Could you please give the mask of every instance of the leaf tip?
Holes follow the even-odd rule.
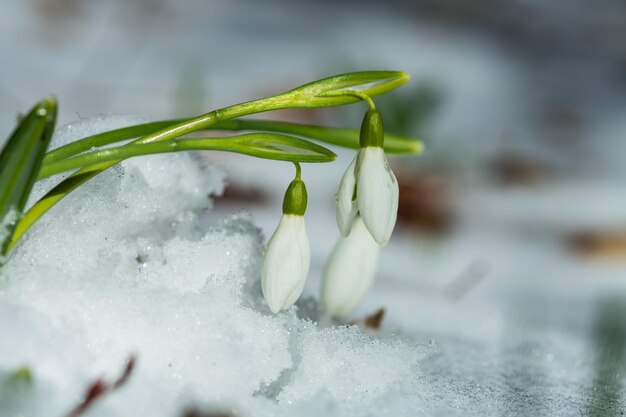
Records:
[[[50,95],[40,100],[37,104],[40,107],[44,107],[50,109],[56,109],[58,106],[58,101],[55,95]]]
[[[423,153],[424,149],[424,144],[423,142],[419,140],[415,140],[411,147],[411,153],[415,155],[419,155]]]

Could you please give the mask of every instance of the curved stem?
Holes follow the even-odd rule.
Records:
[[[368,95],[362,92],[354,90],[342,90],[344,91],[339,91],[335,94],[338,95],[344,95],[353,96],[357,97],[367,103],[371,110],[376,110],[376,107],[374,102],[372,98]]]
[[[296,170],[296,174],[295,178],[297,179],[301,179],[301,167],[299,163],[297,162],[293,162]]]

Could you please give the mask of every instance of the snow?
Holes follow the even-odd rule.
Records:
[[[11,232],[11,227],[18,221],[19,217],[19,213],[14,209],[9,209],[2,219],[0,219],[0,242],[2,242],[8,237]],[[0,255],[0,264],[4,262],[5,258],[3,255]]]
[[[623,266],[581,261],[555,243],[551,233],[580,223],[580,212],[559,216],[552,196],[556,191],[562,214],[578,201],[596,197],[611,207],[622,201],[616,187],[591,187],[593,194],[579,195],[563,184],[527,196],[478,187],[464,193],[459,230],[446,240],[431,241],[397,233],[382,253],[381,271],[372,291],[353,317],[360,318],[381,306],[388,307],[384,327],[379,333],[332,322],[319,311],[317,287],[325,260],[318,254],[337,236],[332,209],[325,212],[320,184],[334,173],[338,181],[344,166],[340,162],[320,178],[304,170],[313,198],[306,217],[312,232],[313,264],[303,299],[289,311],[273,316],[263,301],[260,285],[260,269],[265,238],[250,214],[212,211],[213,202],[224,191],[225,172],[198,154],[172,154],[131,159],[97,177],[51,210],[30,232],[10,257],[0,279],[0,409],[0,416],[64,416],[80,402],[88,386],[99,378],[115,381],[128,358],[135,355],[138,363],[127,384],[94,404],[87,416],[135,415],[178,416],[191,407],[249,416],[436,416],[535,415],[567,416],[600,410],[624,410],[624,399],[609,390],[625,383],[618,353],[626,347],[618,335],[626,333],[620,319],[624,297]],[[145,121],[139,117],[119,115],[82,119],[60,128],[53,139],[53,147],[99,131]],[[619,212],[599,210],[586,212],[588,225],[603,224],[598,219],[621,222]],[[278,206],[257,212],[262,222],[278,222]],[[547,223],[533,232],[524,204]],[[52,180],[38,186],[38,196],[54,185]],[[23,379],[22,369],[30,370],[32,382]],[[267,173],[271,181],[286,172]],[[488,219],[499,225],[490,229]]]
[[[381,254],[379,274],[372,290],[351,318],[361,319],[383,305],[387,310],[382,330],[376,333],[336,325],[320,315],[318,302],[321,271],[337,237],[332,196],[353,152],[341,151],[335,164],[303,167],[310,198],[306,219],[312,248],[312,264],[304,296],[295,309],[273,317],[264,306],[258,281],[263,244],[278,222],[281,198],[293,172],[292,165],[219,154],[219,162],[227,167],[229,182],[259,184],[276,199],[268,206],[251,208],[253,215],[238,213],[216,200],[227,181],[224,171],[192,155],[167,155],[134,160],[108,171],[53,209],[14,252],[0,285],[0,416],[62,416],[79,403],[88,385],[98,377],[115,380],[130,354],[137,355],[137,368],[127,384],[94,405],[90,416],[179,416],[187,406],[251,416],[538,416],[617,415],[626,413],[625,269],[623,260],[587,260],[566,250],[565,235],[580,228],[624,230],[624,99],[612,76],[572,76],[572,67],[590,69],[584,61],[530,62],[496,40],[443,25],[435,26],[408,13],[333,4],[333,13],[314,2],[274,6],[248,1],[215,3],[207,13],[202,2],[173,3],[152,16],[139,7],[126,11],[124,2],[90,2],[78,19],[71,15],[53,25],[29,11],[28,2],[8,1],[0,44],[18,58],[6,63],[0,117],[1,141],[10,133],[17,110],[24,111],[53,86],[62,104],[61,120],[98,111],[139,111],[156,119],[184,114],[173,96],[185,65],[196,66],[201,74],[190,83],[200,86],[199,111],[267,95],[334,72],[383,67],[409,71],[418,85],[428,81],[443,88],[443,106],[426,127],[427,153],[405,165],[464,170],[469,178],[481,173],[481,163],[506,149],[532,155],[583,175],[528,188],[499,188],[462,178],[453,197],[459,226],[447,237],[435,239],[397,231]],[[79,120],[60,129],[54,139],[55,147],[93,132],[146,121],[141,117],[118,115]],[[544,111],[561,105],[583,115],[583,124],[565,132],[568,142],[557,147],[541,122]],[[32,385],[15,377],[25,365],[32,373]],[[48,190],[54,180],[37,187],[36,197]],[[346,112],[341,120],[331,120],[347,127]]]
[[[298,307],[274,317],[263,302],[259,280],[264,238],[247,213],[231,214],[210,225],[204,216],[211,207],[213,198],[223,192],[225,175],[222,169],[207,165],[198,154],[177,154],[137,158],[108,170],[55,206],[30,232],[12,254],[2,272],[0,295],[0,376],[25,366],[33,373],[32,387],[22,389],[19,395],[0,396],[0,415],[62,416],[78,404],[88,385],[100,376],[114,381],[130,354],[137,356],[137,367],[128,384],[95,405],[89,415],[131,415],[176,416],[186,407],[201,404],[234,410],[245,415],[316,415],[309,403],[347,415],[368,410],[419,374],[418,363],[432,350],[428,346],[390,336],[374,336],[354,327],[312,322]],[[142,121],[127,115],[82,119],[58,130],[53,141],[53,147],[104,130]],[[53,185],[49,182],[38,187],[39,196]]]

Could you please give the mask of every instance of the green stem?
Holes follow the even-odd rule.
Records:
[[[367,103],[371,111],[372,110],[376,110],[376,107],[374,102],[372,98],[368,95],[362,92],[353,90],[345,90],[334,93],[333,95],[344,96],[353,96],[358,98],[362,100]]]
[[[295,170],[296,168],[296,173],[295,178],[297,179],[301,179],[301,167],[299,163],[298,162],[294,162]]]
[[[167,128],[147,135],[135,140],[130,144],[143,144],[173,139],[208,127],[220,121],[255,113],[278,109],[286,103],[281,103],[280,96],[244,103],[216,110],[181,123],[177,123]],[[116,164],[120,160],[112,160],[83,168],[74,173],[59,184],[33,205],[23,216],[16,227],[9,245],[9,251],[38,219],[63,198],[75,189],[100,173]]]
[[[344,96],[333,96],[334,92],[341,90],[356,90],[371,96],[379,95],[398,87],[409,80],[408,74],[397,71],[366,71],[339,75],[312,82],[276,96],[239,104],[216,110],[186,121],[179,122],[134,140],[131,144],[145,144],[170,140],[186,135],[195,131],[206,129],[222,121],[252,114],[287,108],[313,108],[337,106],[356,102],[357,98]],[[55,187],[27,211],[17,225],[9,246],[12,247],[34,223],[55,204],[79,186],[103,171],[116,164],[120,160],[112,160],[80,169]]]

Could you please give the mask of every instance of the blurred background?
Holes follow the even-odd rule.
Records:
[[[418,158],[396,157],[392,161],[401,189],[399,220],[394,240],[383,251],[378,282],[354,318],[364,317],[382,307],[387,310],[383,328],[423,343],[436,343],[438,353],[424,364],[424,377],[447,393],[441,398],[425,399],[458,408],[488,405],[504,415],[551,415],[565,404],[579,415],[621,415],[625,414],[626,348],[626,0],[552,0],[480,0],[310,1],[196,0],[2,0],[0,18],[0,137],[9,135],[18,116],[44,95],[55,94],[60,102],[60,124],[97,114],[130,113],[157,119],[197,115],[215,108],[276,93],[309,81],[342,72],[375,69],[403,70],[413,75],[410,84],[376,100],[389,131],[422,138],[427,151]],[[278,221],[281,198],[293,172],[289,165],[210,153],[208,157],[229,173],[229,185],[212,216],[247,208],[268,237]],[[337,238],[333,195],[353,152],[342,150],[336,163],[303,169],[311,200],[307,217],[312,243],[312,269],[301,311],[312,311],[325,261]],[[309,111],[286,111],[266,116],[285,120],[358,128],[365,106]]]

